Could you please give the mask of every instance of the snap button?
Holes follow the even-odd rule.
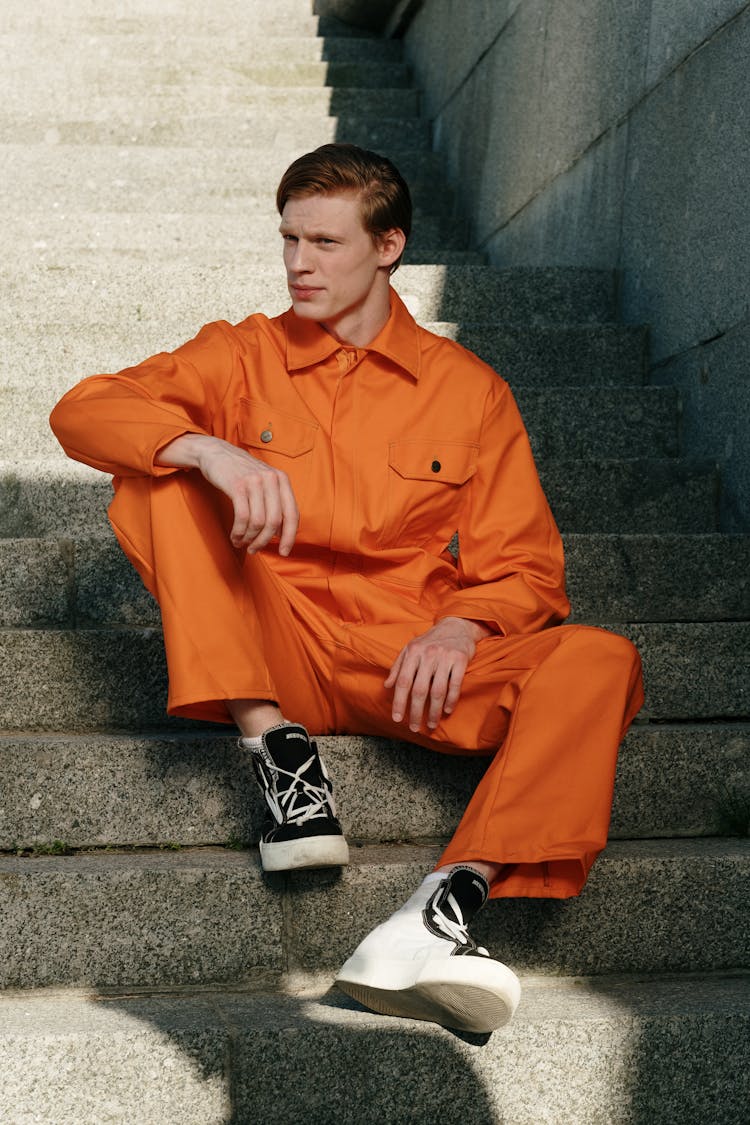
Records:
[[[436,473],[440,472],[442,466],[439,460],[433,460],[431,466],[432,472]]]
[[[273,437],[273,432],[269,429],[265,429],[260,435],[260,440],[265,443],[269,443]]]

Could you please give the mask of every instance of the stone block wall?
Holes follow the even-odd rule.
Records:
[[[406,31],[407,53],[425,98],[437,149],[444,153],[464,211],[472,221],[475,240],[494,266],[571,265],[622,269],[621,311],[626,321],[651,324],[651,381],[679,385],[684,401],[683,427],[686,452],[718,462],[723,476],[722,519],[725,530],[750,530],[750,210],[747,203],[750,178],[750,2],[744,0],[423,0]]]

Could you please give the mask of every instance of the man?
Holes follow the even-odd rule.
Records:
[[[516,975],[475,945],[466,927],[490,896],[566,897],[578,893],[606,840],[617,746],[642,702],[639,658],[628,640],[593,628],[557,626],[568,613],[560,538],[541,490],[524,429],[508,387],[486,365],[458,345],[419,329],[389,284],[411,230],[411,207],[407,185],[390,161],[354,146],[335,143],[301,157],[284,173],[277,196],[291,309],[278,318],[254,315],[239,324],[212,323],[182,347],[117,374],[84,379],[54,410],[51,423],[67,453],[116,477],[110,517],[121,544],[161,606],[169,673],[169,713],[237,724],[242,750],[250,753],[271,814],[259,847],[265,871],[346,864],[349,852],[334,810],[330,780],[309,733],[352,732],[407,738],[433,750],[495,754],[440,862],[402,909],[367,936],[339,973],[338,986],[377,1012],[406,1015],[472,1031],[489,1031],[509,1020],[520,998]],[[446,549],[458,529],[458,560]]]

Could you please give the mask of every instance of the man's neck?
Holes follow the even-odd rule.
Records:
[[[345,315],[335,321],[321,322],[323,328],[343,345],[363,348],[369,346],[378,336],[389,320],[391,311],[389,286],[383,301],[379,301],[373,309],[359,310],[349,317]]]

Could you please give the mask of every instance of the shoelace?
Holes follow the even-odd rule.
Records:
[[[446,905],[450,906],[456,919],[449,918],[438,906],[436,901],[441,891],[437,891],[431,904],[433,913],[432,922],[448,938],[463,947],[467,946],[475,950],[482,955],[489,956],[488,952],[485,948],[477,946],[468,931],[468,923],[464,922],[460,906],[452,893],[447,896]]]
[[[331,795],[326,784],[325,773],[322,786],[316,786],[301,776],[315,760],[314,754],[293,772],[287,771],[277,766],[271,786],[265,790],[266,799],[273,814],[278,823],[286,822],[299,825],[314,817],[335,815]],[[285,789],[279,790],[278,781],[281,774],[291,779]]]

